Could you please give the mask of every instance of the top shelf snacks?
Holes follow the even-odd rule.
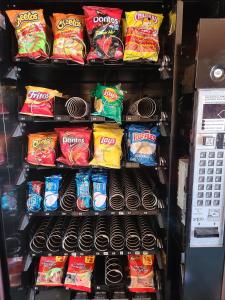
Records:
[[[146,11],[137,11],[125,12],[125,19],[122,18],[123,11],[118,8],[108,8],[93,6],[83,6],[84,16],[72,14],[68,14],[54,13],[51,18],[52,28],[54,38],[53,42],[48,37],[47,28],[42,9],[36,10],[8,10],[6,12],[11,22],[15,29],[18,45],[18,51],[17,58],[25,57],[31,59],[38,60],[44,60],[48,59],[72,61],[79,64],[84,64],[85,59],[88,63],[110,61],[144,61],[157,62],[160,48],[158,33],[163,20],[163,15],[153,13]],[[84,38],[84,32],[86,29],[89,39],[89,45]]]

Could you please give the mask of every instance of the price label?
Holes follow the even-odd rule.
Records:
[[[124,215],[124,212],[119,212],[119,215]]]
[[[107,252],[102,252],[104,253],[102,254],[107,256],[109,253]]]

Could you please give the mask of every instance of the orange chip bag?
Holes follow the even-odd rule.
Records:
[[[54,36],[53,53],[52,58],[56,59],[60,59],[71,60],[84,65],[84,51],[85,45],[83,41],[83,31],[84,25],[83,16],[72,14],[53,13],[52,22]]]
[[[5,11],[15,29],[18,45],[18,52],[17,57],[28,57],[33,59],[44,58],[48,58],[47,49],[46,24],[44,18],[42,9],[36,10],[11,10]]]
[[[40,87],[30,86],[26,86],[27,93],[25,102],[20,112],[22,114],[36,116],[53,117],[53,104],[55,96],[62,97],[62,94],[55,90]]]
[[[56,155],[55,151],[57,140],[57,134],[54,132],[40,132],[42,133],[29,134],[28,137],[28,154],[26,160],[29,163],[35,165],[50,166],[54,166],[55,164]]]

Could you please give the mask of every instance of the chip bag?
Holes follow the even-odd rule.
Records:
[[[93,92],[93,96],[95,97],[94,104],[95,111],[92,115],[104,116],[105,117],[110,118],[114,120],[119,123],[121,123],[122,119],[121,114],[122,116],[122,104],[124,96],[124,92],[120,87],[120,85],[114,86],[115,87],[105,86],[98,84],[96,88]]]
[[[145,60],[156,62],[158,61],[159,45],[159,39],[158,35],[159,29],[163,20],[163,14],[155,14],[150,12],[144,11],[132,11],[125,13],[126,17],[126,25],[127,29],[126,33],[125,42],[124,61]]]
[[[38,59],[39,58],[44,59],[48,57],[47,48],[48,42],[47,44],[46,29],[46,24],[44,19],[43,10],[38,8],[38,10],[34,9],[35,10],[11,10],[5,11],[15,29],[18,45],[18,52],[17,57],[26,57],[34,59]]]
[[[57,134],[54,132],[42,132],[40,133],[29,134],[28,137],[28,154],[26,160],[29,163],[34,165],[51,166],[55,166],[55,162],[56,156],[55,150],[57,141]]]
[[[84,51],[85,45],[83,39],[84,39],[83,34],[84,23],[83,16],[71,14],[54,13],[52,19],[52,25],[54,36],[53,52],[52,59],[58,59],[71,60],[80,64],[84,64]]]
[[[122,12],[122,10],[117,8],[108,8],[93,6],[83,6],[84,11],[85,15],[85,22],[90,41],[91,49],[87,57],[87,61],[110,60],[119,60],[123,58],[123,44],[121,40],[120,24]]]
[[[78,165],[83,166],[87,166],[89,162],[89,157],[90,153],[89,146],[90,148],[91,131],[90,129],[83,127],[79,127],[81,128],[57,128],[54,130],[58,133],[59,137],[60,146],[62,154],[57,160],[58,161],[70,166]]]
[[[155,286],[154,283],[154,255],[135,255],[131,254],[133,255],[128,255],[128,261],[130,274],[130,284],[128,287],[129,291],[132,292],[138,293],[142,292],[144,293],[149,292],[156,292]]]
[[[118,126],[113,125],[105,123],[106,124],[94,124],[94,157],[90,164],[91,165],[95,165],[104,167],[120,169],[120,161],[122,156],[122,152],[121,145],[123,134],[123,130]]]
[[[54,104],[54,99],[57,95],[57,97],[62,97],[62,94],[55,90],[40,87],[30,86],[26,86],[27,93],[25,101],[23,106],[20,112],[22,114],[35,116],[52,117],[54,116],[53,108]]]
[[[67,256],[50,256],[46,257],[42,256],[40,259],[36,284],[38,286],[63,286],[62,280],[63,278],[64,270],[67,259]]]
[[[157,127],[146,126],[138,125],[132,125],[134,124],[127,126],[126,131],[127,129],[127,136],[128,156],[128,160],[131,161],[139,163],[143,165],[150,166],[154,166],[157,164],[156,159],[156,154],[157,138],[159,135],[159,131]]]
[[[81,256],[73,257],[75,256],[70,256],[69,261],[68,268],[64,284],[64,286],[71,289],[76,290],[88,292],[90,293],[91,291],[91,283],[92,273],[94,268],[95,256]]]

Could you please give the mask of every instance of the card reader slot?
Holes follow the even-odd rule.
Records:
[[[202,238],[219,237],[219,234],[218,227],[195,227],[194,230],[194,237],[197,238]]]

